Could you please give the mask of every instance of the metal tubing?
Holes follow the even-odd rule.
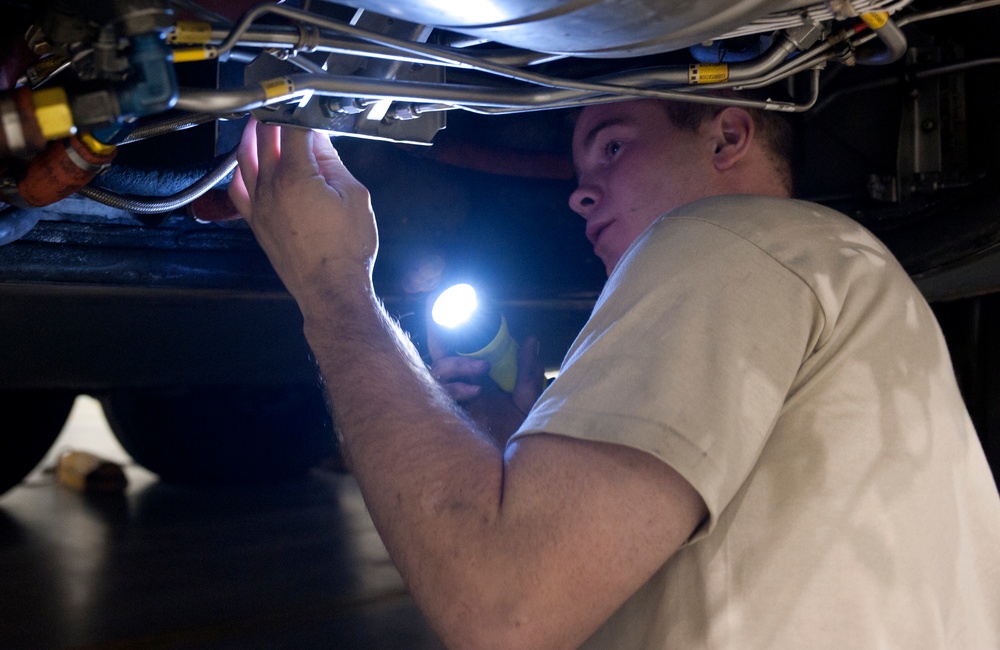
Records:
[[[873,28],[873,32],[877,35],[882,47],[866,48],[858,50],[856,54],[857,63],[863,65],[885,65],[893,63],[899,60],[905,55],[907,48],[907,39],[899,27],[890,19],[885,22],[881,27]]]
[[[717,103],[717,99],[696,100],[694,95],[630,86],[637,80],[648,81],[649,85],[664,84],[681,86],[687,84],[687,68],[674,68],[604,79],[600,82],[567,80],[529,72],[509,66],[500,65],[471,56],[423,44],[392,38],[305,13],[288,7],[266,5],[250,10],[217,48],[221,54],[231,50],[250,29],[251,23],[261,16],[271,13],[346,34],[402,52],[554,89],[555,93],[509,91],[505,100],[501,91],[483,87],[451,88],[441,85],[431,89],[431,85],[412,85],[408,88],[398,81],[402,95],[362,79],[338,80],[335,87],[328,82],[310,79],[303,88],[326,94],[437,103],[444,102],[489,108],[532,108],[534,103],[543,108],[597,95],[659,98]],[[194,90],[184,90],[178,104],[180,109],[220,113],[249,110],[278,101],[264,96],[254,89],[246,88],[235,91],[219,90],[214,97]],[[777,66],[794,48],[786,38],[774,46],[762,60],[744,65],[734,64],[735,80],[742,82]],[[283,97],[280,102],[303,93],[299,92]],[[774,107],[776,103],[768,103],[760,108]]]
[[[139,126],[134,129],[131,133],[118,144],[123,145],[174,132],[184,130],[219,119],[217,115],[199,114],[201,115],[182,115]]]
[[[417,55],[401,54],[397,49],[356,39],[332,37],[320,34],[315,42],[304,46],[301,39],[301,33],[298,29],[282,26],[260,26],[246,30],[239,40],[238,47],[259,49],[282,48],[292,51],[298,50],[399,60],[408,63],[466,68],[471,66],[441,59]],[[476,52],[477,59],[504,66],[524,67],[552,61],[564,57],[517,48],[498,48],[494,50],[480,50]],[[233,30],[213,29],[211,37],[211,43],[221,44]],[[445,52],[456,49],[452,46],[441,50]]]
[[[314,74],[295,74],[284,78],[290,91],[285,94],[268,98],[260,86],[228,90],[182,89],[177,105],[178,109],[196,112],[223,114],[247,111],[310,94],[343,97],[361,97],[369,99],[390,99],[404,102],[446,104],[469,110],[479,108],[492,109],[540,110],[577,106],[602,101],[611,101],[642,97],[720,105],[731,105],[769,110],[798,112],[798,105],[782,102],[729,98],[672,91],[589,83],[575,84],[589,88],[583,91],[575,88],[553,89],[506,89],[491,87],[386,80]]]

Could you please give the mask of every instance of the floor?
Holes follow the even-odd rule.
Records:
[[[373,528],[354,481],[349,476],[319,469],[303,481],[261,487],[183,488],[160,483],[155,475],[134,464],[113,438],[95,401],[81,396],[48,458],[21,484],[0,497],[0,648],[251,648],[436,649],[442,647],[413,604]],[[123,464],[130,483],[123,495],[83,494],[59,484],[49,469],[59,454],[68,449],[84,450]]]

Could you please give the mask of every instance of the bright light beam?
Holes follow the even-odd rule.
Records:
[[[469,321],[478,308],[478,299],[475,289],[469,284],[457,284],[443,291],[434,303],[431,314],[434,322],[443,327],[454,329]]]

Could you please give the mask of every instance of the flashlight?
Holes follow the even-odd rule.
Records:
[[[475,289],[469,284],[457,284],[443,291],[433,304],[431,312],[432,319],[441,329],[444,341],[460,355],[490,361],[489,376],[506,392],[513,392],[516,378],[518,345],[510,335],[505,318],[500,312],[480,304]]]

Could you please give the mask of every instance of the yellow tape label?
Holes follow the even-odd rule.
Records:
[[[178,21],[175,26],[173,31],[167,35],[167,43],[186,44],[208,44],[211,40],[212,32],[211,23],[200,21]]]
[[[872,29],[874,30],[882,28],[889,20],[889,14],[886,12],[873,12],[867,13],[861,15],[862,20]]]
[[[178,63],[211,60],[218,57],[218,49],[214,46],[204,46],[202,47],[178,48],[173,50],[173,62]]]
[[[287,95],[292,95],[295,91],[295,86],[289,78],[285,77],[281,77],[262,81],[259,85],[265,90],[265,95],[268,100]]]
[[[728,64],[693,64],[689,66],[688,84],[710,84],[726,82],[729,78]]]

